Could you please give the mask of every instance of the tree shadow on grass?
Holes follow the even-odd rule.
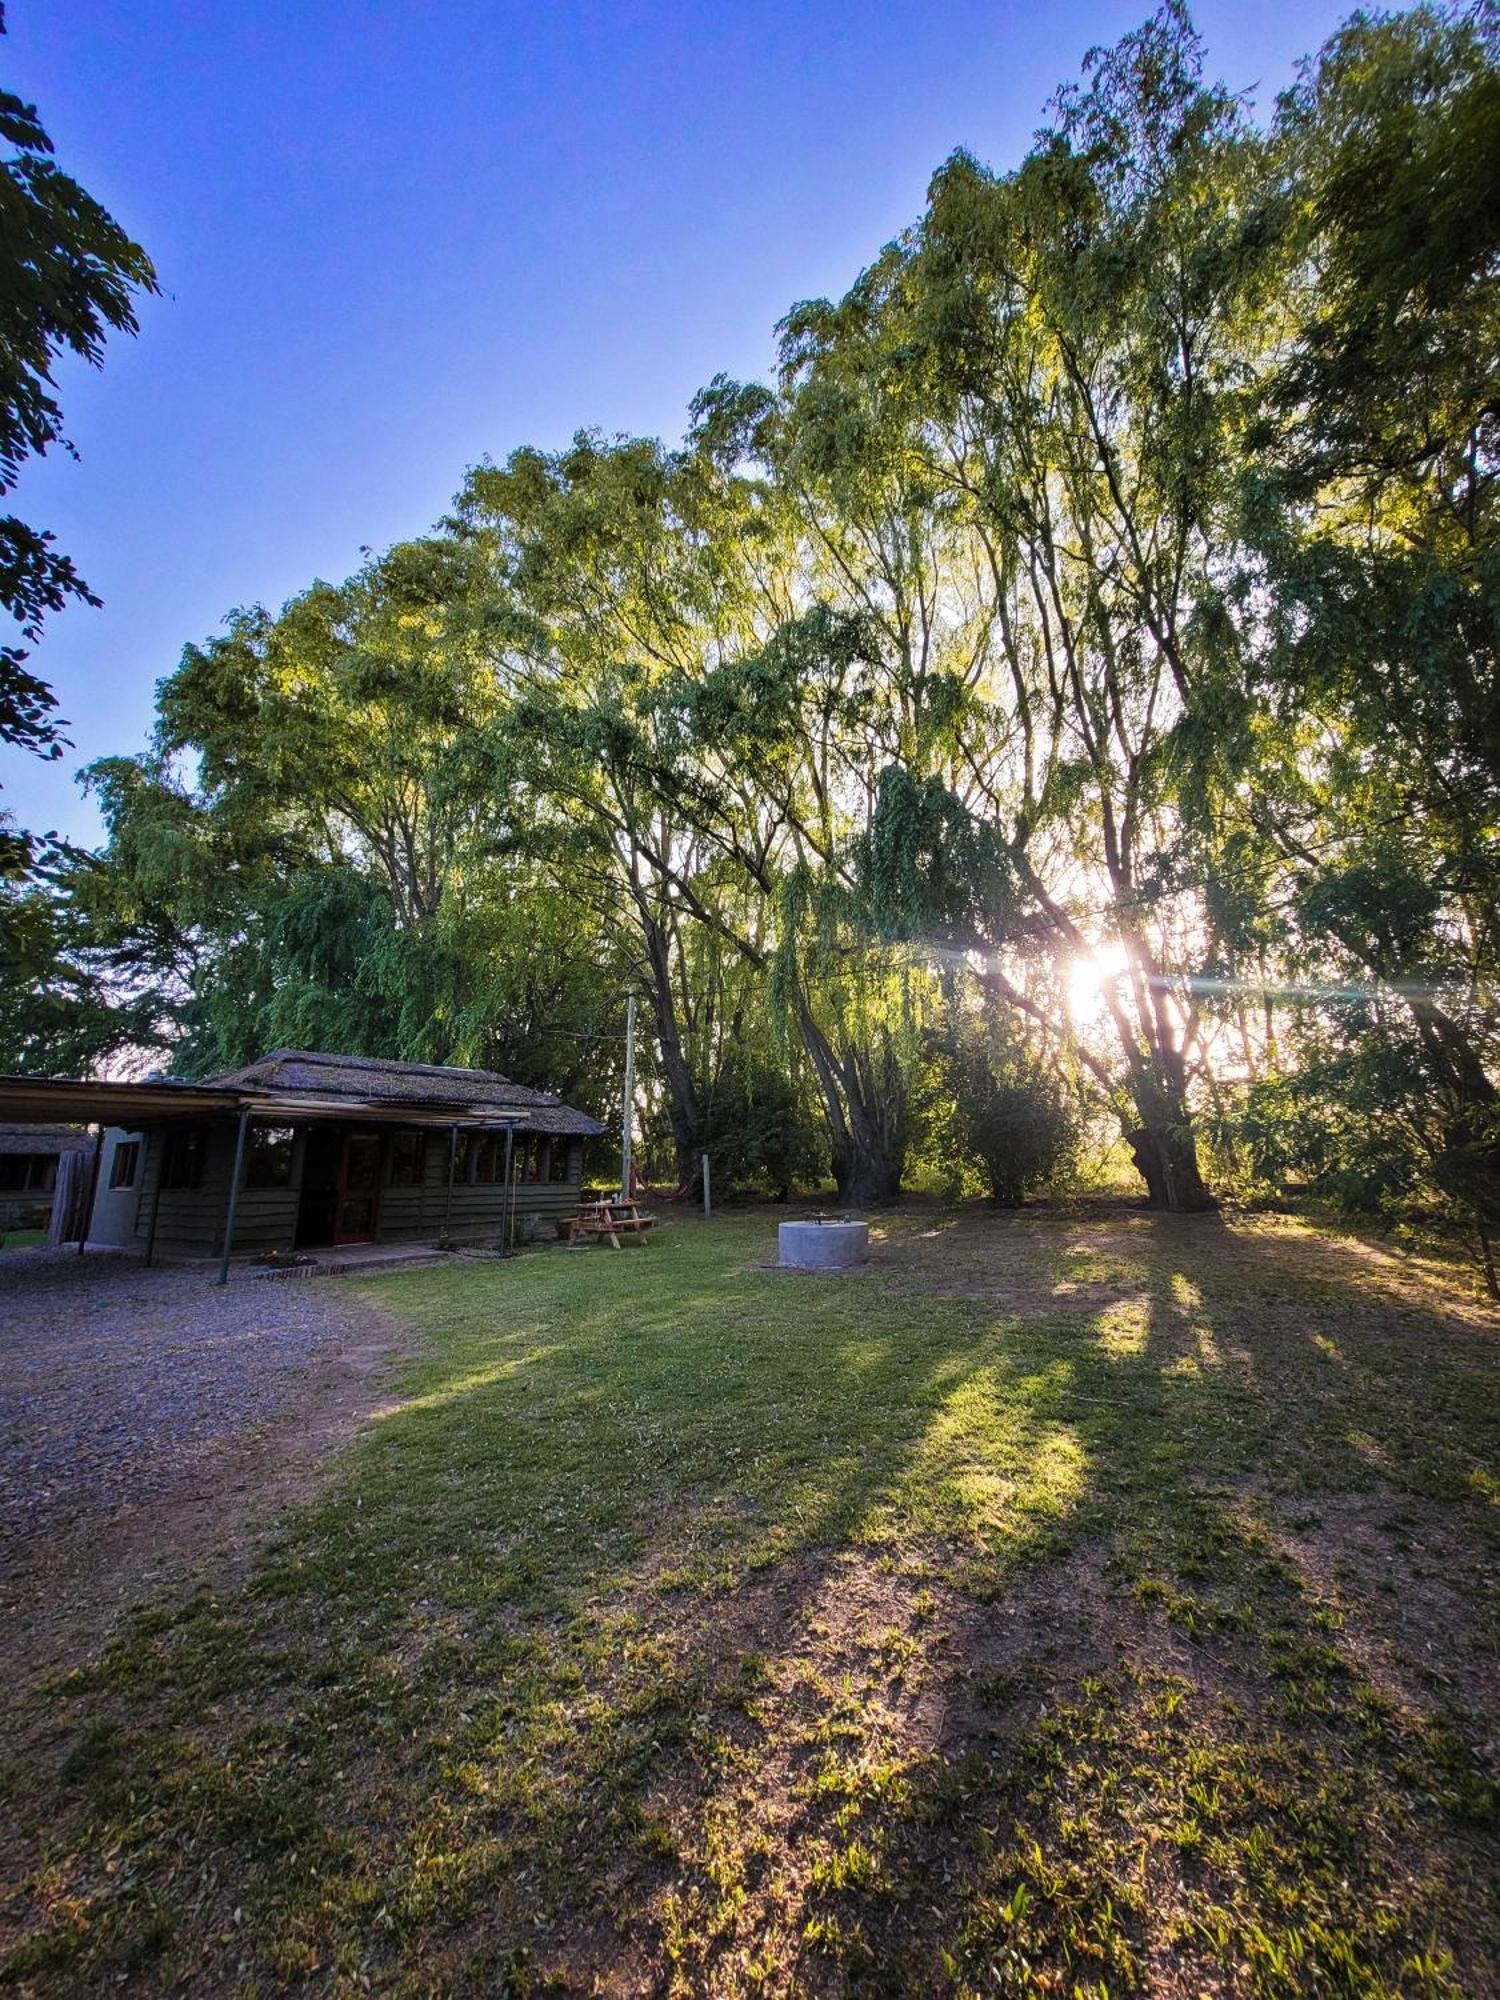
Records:
[[[1219,1225],[1122,1226],[1102,1240],[1073,1218],[1006,1235],[1001,1292],[1027,1286],[1026,1310],[985,1298],[986,1245],[949,1230],[936,1273],[898,1230],[881,1280],[832,1280],[810,1296],[705,1245],[654,1293],[611,1266],[583,1298],[541,1263],[522,1290],[393,1279],[379,1296],[442,1315],[431,1354],[324,1505],[292,1520],[248,1591],[141,1620],[64,1698],[71,1760],[46,1906],[36,1878],[18,1913],[41,1924],[21,1966],[60,1987],[116,1970],[318,1984],[403,1973],[420,1986],[658,1989],[675,1970],[689,1990],[974,1991],[1257,1981],[1270,1990],[1443,1990],[1445,1951],[1477,1992],[1492,1967],[1483,1924],[1459,1936],[1452,1917],[1487,1840],[1461,1722],[1383,1686],[1347,1613],[1298,1556],[1285,1505],[1349,1491],[1461,1500],[1481,1455],[1471,1333],[1429,1315],[1402,1345],[1357,1283],[1302,1270],[1281,1241]]]
[[[1081,1326],[1075,1373],[1056,1414],[1072,1419],[1091,1477],[1074,1553],[1038,1579],[1013,1585],[1008,1630],[972,1603],[944,1604],[925,1647],[950,1691],[978,1685],[948,1740],[907,1734],[904,1757],[830,1748],[819,1792],[832,1809],[802,1829],[812,1889],[796,1910],[803,1966],[813,1984],[887,1991],[1392,1991],[1476,1992],[1493,1988],[1494,1787],[1474,1757],[1495,1717],[1455,1707],[1440,1688],[1392,1685],[1362,1597],[1332,1590],[1289,1542],[1282,1514],[1289,1495],[1357,1491],[1407,1517],[1423,1490],[1462,1504],[1467,1462],[1486,1432],[1454,1438],[1442,1361],[1466,1374],[1472,1356],[1417,1349],[1399,1387],[1388,1350],[1329,1388],[1316,1382],[1321,1355],[1290,1314],[1266,1327],[1245,1307],[1256,1254],[1237,1244],[1233,1272],[1205,1285],[1199,1260],[1172,1256],[1147,1264],[1139,1294],[1106,1307]],[[1493,1659],[1493,1637],[1456,1618],[1448,1643]],[[1342,1299],[1342,1332],[1358,1355],[1366,1310]],[[1433,1406],[1416,1420],[1404,1404],[1423,1385]]]

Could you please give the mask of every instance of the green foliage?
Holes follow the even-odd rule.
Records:
[[[802,1075],[787,1062],[784,1048],[747,1043],[735,1048],[714,1080],[705,1122],[705,1149],[710,1156],[714,1187],[724,1194],[754,1189],[780,1199],[817,1187],[827,1169],[827,1139]]]
[[[135,295],[157,289],[151,261],[97,202],[57,166],[36,110],[9,92],[0,91],[0,144],[8,149],[0,162],[0,497],[12,491],[24,461],[57,445],[69,450],[53,385],[53,366],[64,351],[98,366],[108,332],[136,332]],[[38,637],[43,617],[71,600],[98,603],[68,557],[56,550],[52,535],[9,515],[0,518],[0,605],[29,645]],[[55,757],[61,748],[50,689],[27,669],[25,646],[0,645],[0,739]]]
[[[1053,1185],[1066,1176],[1076,1159],[1081,1135],[1076,1111],[1058,1080],[1022,1048],[969,1026],[958,1034],[943,1052],[943,1063],[951,1080],[954,1132],[965,1151],[980,1163],[991,1200],[999,1206],[1018,1207],[1026,1196]]]

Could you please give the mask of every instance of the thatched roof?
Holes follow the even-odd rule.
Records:
[[[0,1123],[0,1155],[58,1155],[87,1147],[92,1143],[89,1134],[79,1128],[65,1125],[28,1123]]]
[[[498,1120],[514,1121],[519,1129],[566,1136],[594,1136],[606,1129],[590,1116],[562,1103],[557,1097],[516,1083],[492,1071],[284,1049],[269,1053],[248,1066],[211,1079],[210,1087],[328,1100],[348,1097],[352,1110],[389,1105],[411,1110],[431,1104],[436,1122],[444,1109],[460,1108],[470,1116],[491,1114]]]

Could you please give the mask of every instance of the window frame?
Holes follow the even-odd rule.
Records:
[[[131,1191],[139,1186],[142,1145],[141,1139],[128,1139],[117,1143],[111,1156],[108,1184],[108,1192]],[[128,1178],[124,1175],[122,1168],[128,1164]]]

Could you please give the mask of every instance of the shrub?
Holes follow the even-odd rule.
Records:
[[[1005,1051],[997,1058],[981,1046],[969,1046],[954,1053],[958,1126],[966,1147],[981,1162],[992,1201],[1003,1206],[1018,1206],[1027,1195],[1055,1179],[1070,1168],[1079,1140],[1078,1122],[1061,1085],[1051,1076]]]

